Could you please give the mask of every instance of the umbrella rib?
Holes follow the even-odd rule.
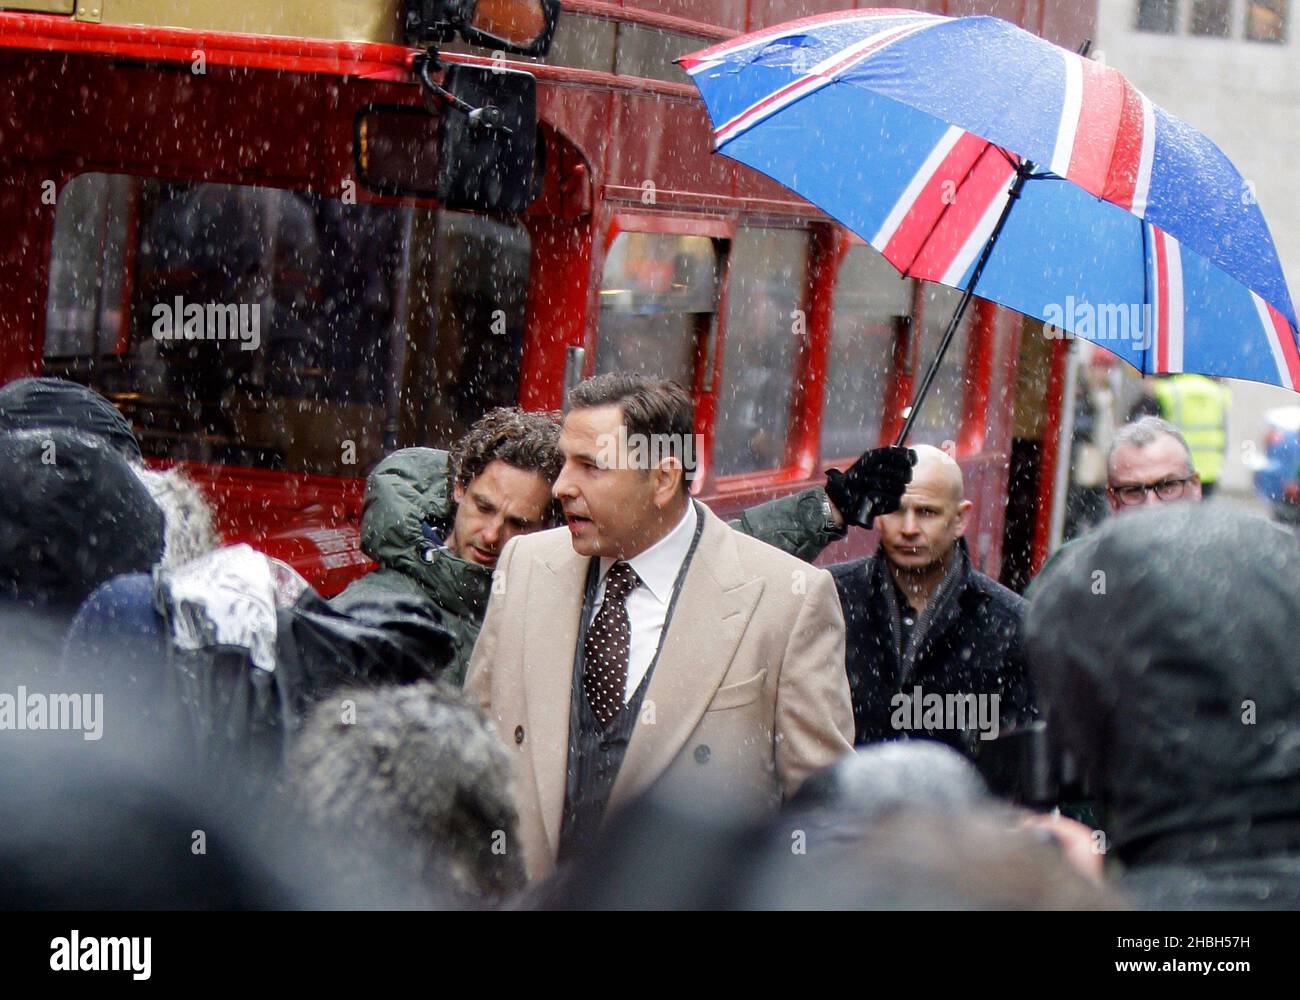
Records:
[[[1149,252],[1147,233],[1147,223],[1140,219],[1142,239],[1143,294],[1144,304],[1151,302],[1150,275],[1150,270],[1148,258]],[[1150,346],[1142,352],[1141,373],[1144,377],[1149,374],[1148,365],[1150,358]]]

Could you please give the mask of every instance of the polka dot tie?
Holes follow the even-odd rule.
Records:
[[[602,730],[607,728],[622,708],[627,681],[630,644],[630,622],[626,607],[626,598],[641,582],[633,569],[626,562],[615,562],[607,572],[603,602],[588,628],[584,646],[583,692]]]

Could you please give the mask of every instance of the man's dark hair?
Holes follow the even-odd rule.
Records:
[[[685,471],[683,482],[684,490],[692,477],[697,463],[695,448],[686,446],[694,431],[694,403],[690,392],[676,381],[636,373],[614,372],[595,376],[581,383],[570,392],[568,398],[571,408],[591,408],[615,404],[622,408],[624,428],[629,438],[639,435],[645,440],[658,442],[666,454],[670,454],[681,463]]]
[[[518,469],[539,473],[549,484],[558,478],[564,459],[558,447],[560,415],[554,412],[529,412],[517,407],[501,407],[491,411],[475,423],[470,429],[452,448],[450,457],[452,481],[464,490],[492,461],[499,460]]]

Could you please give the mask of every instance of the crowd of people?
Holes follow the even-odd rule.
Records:
[[[692,497],[694,402],[676,382],[616,372],[577,385],[563,415],[502,408],[485,415],[449,451],[407,447],[382,459],[367,478],[360,545],[377,567],[328,600],[290,568],[245,545],[221,545],[203,495],[179,470],[149,470],[129,424],[106,399],[71,381],[23,378],[0,389],[0,764],[13,776],[0,843],[6,907],[870,908],[1300,908],[1300,550],[1293,536],[1227,504],[1206,504],[1188,440],[1164,418],[1142,415],[1107,441],[1104,492],[1112,516],[1059,550],[1022,598],[975,569],[964,539],[973,509],[950,448],[875,448],[819,486],[753,508],[727,523]],[[831,543],[864,528],[880,535],[872,556],[822,569],[812,564]]]

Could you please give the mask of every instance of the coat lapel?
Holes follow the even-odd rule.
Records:
[[[574,553],[566,535],[562,548],[539,555],[536,570],[529,575],[523,648],[528,651],[524,669],[524,685],[534,772],[543,821],[553,856],[558,847],[566,784],[573,666],[589,560]]]
[[[638,795],[664,773],[690,737],[725,676],[763,590],[763,581],[747,579],[739,562],[732,530],[701,504],[696,509],[706,522],[682,587],[624,759],[611,794],[611,807]]]

